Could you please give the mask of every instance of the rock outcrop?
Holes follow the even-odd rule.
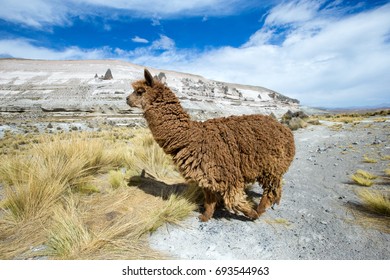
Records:
[[[112,80],[113,78],[113,77],[112,73],[110,69],[108,69],[105,74],[103,78],[103,80]]]

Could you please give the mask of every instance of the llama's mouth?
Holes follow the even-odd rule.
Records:
[[[135,97],[131,95],[133,94],[131,94],[127,97],[126,102],[130,107],[142,108],[140,102],[139,104],[139,100],[133,98]]]
[[[126,98],[126,102],[130,107],[134,107],[134,103],[133,105],[130,99],[130,95]]]

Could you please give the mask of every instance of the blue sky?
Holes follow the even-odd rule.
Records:
[[[300,100],[303,105],[334,107],[357,106],[372,106],[390,102],[390,1],[296,0],[292,1],[218,0],[165,1],[151,0],[50,0],[0,0],[0,56],[39,59],[119,59],[146,66],[198,74],[207,78],[236,83],[264,86]]]

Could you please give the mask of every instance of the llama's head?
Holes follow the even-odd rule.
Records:
[[[144,108],[145,104],[145,98],[148,92],[150,92],[156,82],[153,78],[150,72],[146,69],[145,68],[144,73],[145,80],[143,80],[137,81],[132,84],[133,89],[134,89],[133,93],[128,96],[127,99],[127,104],[132,107]]]

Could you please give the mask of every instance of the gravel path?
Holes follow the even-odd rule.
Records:
[[[217,211],[215,218],[206,223],[199,222],[197,217],[199,213],[195,213],[180,226],[168,225],[161,228],[150,236],[150,243],[152,247],[178,259],[390,259],[389,241],[390,235],[376,230],[363,227],[355,222],[354,210],[350,207],[359,201],[355,192],[359,187],[351,183],[350,176],[358,169],[363,169],[380,175],[388,166],[389,161],[380,158],[390,154],[390,122],[386,121],[343,125],[341,130],[334,129],[329,122],[319,126],[313,126],[295,132],[297,152],[296,157],[289,171],[285,176],[284,191],[280,206],[275,206],[275,210],[270,209],[257,220],[253,222],[227,213],[222,210]],[[365,154],[378,159],[378,164],[363,163],[362,159]],[[251,191],[258,203],[261,192],[259,186],[255,186]],[[372,188],[387,188],[390,186],[381,184]]]

